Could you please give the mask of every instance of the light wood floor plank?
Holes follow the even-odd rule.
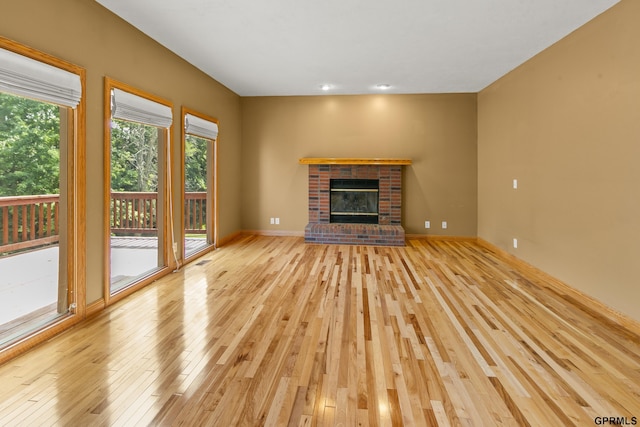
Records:
[[[377,426],[504,426],[593,425],[595,417],[640,417],[640,336],[608,319],[574,293],[568,294],[553,278],[519,267],[474,241],[410,239],[404,248],[305,244],[301,238],[244,236],[106,309],[100,314],[0,367],[0,425],[114,425]]]

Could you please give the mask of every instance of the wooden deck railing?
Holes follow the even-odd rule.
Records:
[[[28,196],[0,197],[0,254],[59,242],[59,195],[36,195]],[[138,235],[153,234],[157,232],[157,193],[135,192],[111,192],[111,230],[116,235]],[[190,192],[185,194],[185,232],[191,234],[206,234],[206,192]]]
[[[206,210],[207,192],[187,192],[185,195],[185,206],[184,219],[185,233],[190,234],[206,234]]]
[[[158,208],[157,193],[143,192],[111,192],[111,232],[116,235],[138,235],[153,234],[157,232],[157,220]],[[185,196],[185,232],[191,234],[206,234],[206,192],[187,192]]]
[[[5,253],[58,242],[59,238],[59,195],[37,195],[30,196],[0,197],[0,252]]]
[[[111,206],[110,210],[111,214],[110,222],[111,232],[116,235],[128,235],[151,234],[157,233],[157,214],[158,210],[157,201],[157,193],[145,192],[111,192]]]

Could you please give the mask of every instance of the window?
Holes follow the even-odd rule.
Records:
[[[173,240],[170,230],[171,219],[170,158],[170,131],[172,120],[172,109],[170,103],[119,82],[107,78],[105,82],[106,120],[110,125],[105,134],[105,192],[107,260],[105,291],[107,303],[115,297],[123,296],[167,272],[174,263],[170,256]]]
[[[83,90],[85,74],[83,69],[0,37],[0,171],[0,306],[0,362],[8,352],[8,347],[14,353],[46,338],[41,332],[45,330],[61,330],[83,318],[85,308],[83,263],[84,233],[80,232],[84,224],[84,214],[78,207],[84,205],[84,103]]]
[[[207,249],[215,246],[216,226],[216,170],[218,125],[217,120],[183,107],[182,111],[183,123],[182,144],[183,157],[184,207],[183,211],[184,247],[184,259],[186,260]]]

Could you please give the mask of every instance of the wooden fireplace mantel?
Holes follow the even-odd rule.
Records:
[[[337,165],[412,165],[412,159],[384,158],[302,158],[298,160],[300,164],[314,164]]]

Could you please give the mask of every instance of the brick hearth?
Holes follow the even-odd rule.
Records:
[[[305,241],[311,243],[354,244],[361,244],[395,246],[405,246],[405,232],[401,225],[401,206],[402,198],[401,165],[357,164],[309,164],[309,223],[305,229]],[[379,179],[379,224],[354,224],[330,223],[330,179]]]
[[[334,223],[328,224],[317,223],[313,224],[309,223],[305,229],[305,242],[310,243],[339,244],[356,244],[390,246],[405,246],[405,233],[403,228],[398,225],[353,224]]]

